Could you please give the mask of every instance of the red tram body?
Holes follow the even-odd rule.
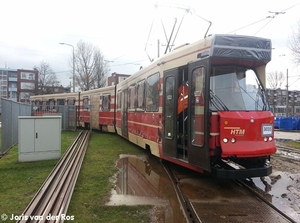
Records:
[[[276,152],[273,128],[274,117],[269,108],[264,89],[265,83],[265,68],[271,57],[271,41],[263,38],[233,35],[213,35],[192,44],[177,48],[115,86],[113,86],[76,93],[54,95],[38,95],[30,97],[33,103],[58,104],[60,97],[68,98],[73,97],[78,110],[77,121],[79,126],[91,128],[109,132],[115,132],[135,144],[149,151],[156,156],[202,173],[208,173],[219,178],[241,178],[265,176],[271,174],[272,168],[269,163],[270,156]]]

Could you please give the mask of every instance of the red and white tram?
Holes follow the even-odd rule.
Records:
[[[209,173],[220,178],[241,178],[265,176],[270,174],[272,168],[269,164],[270,156],[276,152],[273,128],[274,116],[270,113],[265,91],[265,68],[271,57],[271,40],[251,36],[227,35],[213,35],[194,43],[180,47],[158,59],[149,66],[139,71],[117,85],[78,93],[69,93],[76,98],[78,109],[78,125],[110,132],[115,132],[135,144],[150,151],[156,156],[202,173]],[[60,95],[33,95],[30,101],[42,101],[47,98],[50,104],[50,99],[57,103]],[[69,94],[64,94],[67,101]]]

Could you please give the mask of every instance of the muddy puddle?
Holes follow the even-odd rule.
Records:
[[[117,163],[118,171],[113,180],[114,184],[109,202],[105,205],[115,206],[113,205],[153,205],[152,214],[152,222],[166,223],[165,222],[181,223],[186,221],[178,203],[176,194],[173,189],[173,185],[161,164],[155,157],[146,155],[142,156],[125,155],[121,155]],[[270,176],[262,178],[252,178],[253,182],[262,194],[279,209],[300,223],[300,172],[293,173],[274,171]],[[231,186],[230,181],[212,179],[208,177],[198,175],[193,176],[185,169],[177,167],[173,169],[179,177],[182,190],[190,197],[200,203],[208,199],[215,201],[221,197],[222,193],[225,193],[225,200],[236,196],[237,191],[233,191],[234,194],[230,194],[230,190]]]
[[[252,178],[253,181],[258,188],[264,192],[264,196],[275,206],[288,215],[294,219],[300,222],[300,174],[296,174],[285,172],[277,171],[272,173],[269,177],[259,178]]]
[[[173,189],[172,183],[161,164],[158,160],[151,156],[147,156],[121,155],[117,163],[119,171],[115,177],[114,182],[114,187],[111,192],[111,196],[109,202],[105,205],[153,205],[153,217],[155,222],[168,222],[181,223],[186,221],[178,204],[176,194]]]

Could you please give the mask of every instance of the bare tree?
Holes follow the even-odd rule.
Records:
[[[55,73],[52,69],[49,64],[43,61],[41,61],[39,67],[35,66],[34,69],[38,70],[39,73],[38,78],[38,87],[40,90],[39,94],[48,94],[53,93],[51,89],[52,86],[59,86],[60,84]]]
[[[292,51],[292,54],[294,58],[294,61],[297,66],[300,65],[300,19],[297,24],[297,28],[296,30],[290,38],[288,44],[289,49]]]
[[[84,41],[79,41],[77,45],[77,49],[75,55],[76,84],[80,90],[88,90],[105,86],[106,81],[107,67],[100,50],[97,46],[91,45],[93,44],[82,42]]]
[[[93,88],[99,88],[104,87],[106,86],[107,74],[109,71],[107,64],[104,59],[103,55],[102,55],[99,50],[98,52],[95,52],[94,58],[96,63],[95,70],[95,79]]]
[[[274,71],[276,72],[271,72],[267,74],[267,80],[270,86],[270,88],[274,89],[281,88],[282,85],[285,80],[285,76],[284,76],[283,72],[282,72]]]

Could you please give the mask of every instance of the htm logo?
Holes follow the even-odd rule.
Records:
[[[230,134],[233,135],[244,135],[245,133],[245,129],[231,129],[231,130]]]

